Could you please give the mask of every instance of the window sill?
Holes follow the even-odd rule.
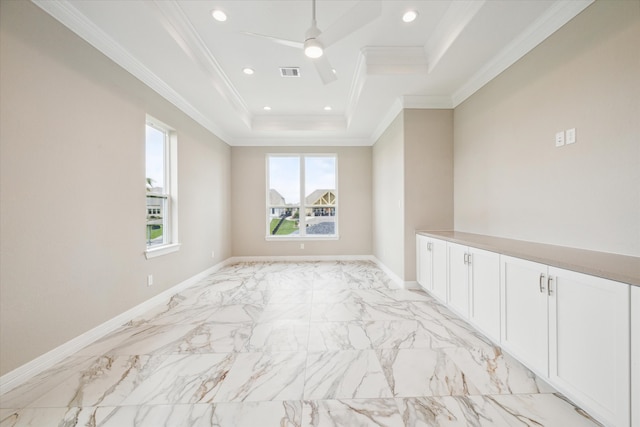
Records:
[[[179,242],[174,244],[170,244],[157,247],[148,249],[145,251],[145,255],[146,259],[149,259],[165,255],[171,253],[179,251],[181,245]]]
[[[296,237],[284,236],[275,236],[269,235],[265,237],[265,241],[300,241],[304,242],[305,241],[322,241],[335,240],[339,240],[339,235],[321,236],[308,236],[299,237],[301,236]]]

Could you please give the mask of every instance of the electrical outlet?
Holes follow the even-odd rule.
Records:
[[[148,275],[147,278],[147,286],[152,286],[153,284],[153,275]]]
[[[577,129],[574,128],[566,130],[566,140],[565,142],[568,146],[568,144],[572,144],[576,142],[576,130]]]
[[[300,245],[300,249],[304,249],[304,243],[301,243]]]
[[[555,136],[555,146],[558,147],[565,145],[565,132],[563,131],[559,131],[561,132],[557,132]]]

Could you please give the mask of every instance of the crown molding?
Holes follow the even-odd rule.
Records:
[[[547,38],[594,2],[594,0],[558,0],[541,16],[491,60],[477,72],[464,84],[452,94],[453,107],[457,106],[533,49]]]
[[[372,142],[370,138],[337,138],[333,137],[329,138],[300,136],[291,136],[289,137],[270,137],[248,138],[237,138],[233,140],[232,147],[262,147],[275,146],[298,147],[312,146],[323,147],[342,146],[340,147],[355,146],[371,146]]]
[[[187,16],[177,1],[154,0],[153,4],[160,10],[167,24],[171,25],[175,31],[169,32],[171,36],[190,59],[196,63],[212,81],[212,85],[218,92],[233,108],[243,122],[249,127],[251,123],[252,116],[246,103],[204,41],[200,36]]]
[[[361,51],[358,56],[358,57],[346,105],[346,110],[345,117],[346,115],[347,128],[350,124],[354,114],[367,78],[366,57]]]
[[[224,141],[228,141],[231,137],[199,110],[192,105],[162,79],[152,72],[113,39],[104,32],[66,0],[49,1],[45,0],[32,0],[33,3],[64,25],[84,40],[152,89],[208,130]]]
[[[347,128],[347,119],[342,115],[263,115],[254,115],[251,125],[252,131],[303,131],[307,132],[338,131],[345,131]]]
[[[438,24],[434,32],[427,42],[425,49],[427,53],[428,70],[429,74],[438,64],[442,58],[484,5],[487,0],[467,0],[463,1],[452,1],[441,21]]]
[[[374,145],[391,124],[396,118],[403,110],[404,108],[402,100],[399,97],[390,107],[376,129],[372,134],[370,140],[370,145]]]
[[[429,96],[411,95],[409,96],[403,96],[401,99],[403,109],[453,109],[453,102],[450,96],[446,95],[442,96]]]

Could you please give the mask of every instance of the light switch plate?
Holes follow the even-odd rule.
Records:
[[[561,132],[557,132],[555,136],[555,146],[558,147],[563,146],[565,143],[565,132],[563,131],[559,131]]]
[[[576,130],[577,129],[574,128],[566,130],[566,144],[572,144],[576,142]]]

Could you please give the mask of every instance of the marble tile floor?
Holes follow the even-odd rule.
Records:
[[[197,284],[171,298],[166,304],[131,322],[0,398],[0,426],[213,426],[238,427],[305,426],[594,426],[598,423],[424,292],[397,288],[373,262],[357,262],[241,263],[224,268]]]

